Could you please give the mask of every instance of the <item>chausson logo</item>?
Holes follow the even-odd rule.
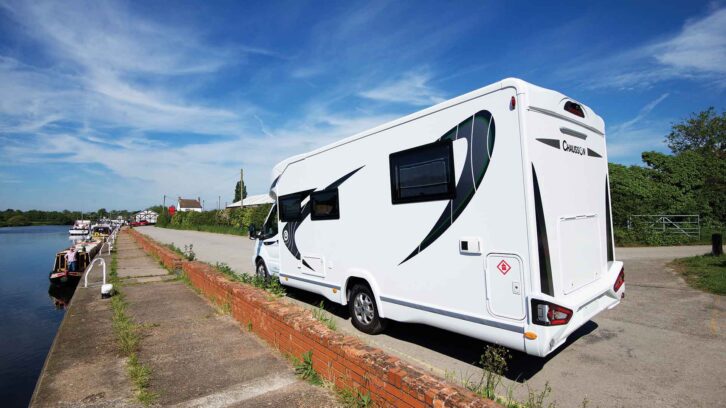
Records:
[[[569,144],[565,141],[563,139],[562,144],[562,149],[565,151],[580,155],[584,155],[588,152],[585,148],[575,145]]]
[[[554,148],[560,150],[560,148],[564,151],[583,156],[588,155],[586,156],[597,158],[603,157],[598,153],[592,149],[579,146],[571,144],[564,140],[545,138],[537,138],[536,140],[546,145]]]
[[[288,241],[289,237],[288,231],[287,230],[283,230],[283,239],[286,243]]]

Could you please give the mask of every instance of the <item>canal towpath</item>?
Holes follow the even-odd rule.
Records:
[[[309,406],[330,407],[339,406],[335,396],[325,388],[316,387],[297,378],[291,364],[251,333],[247,333],[229,316],[206,301],[149,256],[126,234],[121,233],[117,241],[116,252],[121,289],[128,305],[127,312],[142,332],[138,354],[139,361],[151,369],[149,391],[158,396],[154,403],[165,406],[275,406],[298,407]],[[35,390],[31,406],[127,406],[140,405],[135,398],[135,389],[128,376],[126,358],[119,353],[111,322],[112,313],[109,299],[101,299],[99,287],[84,289],[81,282],[54,342]],[[111,263],[111,256],[106,256],[107,264]],[[95,270],[92,276],[101,276]]]

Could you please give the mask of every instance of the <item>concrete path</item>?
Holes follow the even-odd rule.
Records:
[[[252,334],[242,331],[236,321],[210,305],[182,282],[158,280],[151,282],[124,286],[123,291],[129,304],[128,311],[136,323],[144,327],[139,356],[140,361],[152,368],[150,391],[159,394],[158,403],[164,406],[197,407],[256,407],[260,406],[283,407],[338,407],[334,394],[325,389],[297,379],[290,364],[275,351]],[[120,277],[163,277],[168,273],[155,261],[144,253],[128,235],[123,234],[118,237],[118,272]]]
[[[558,401],[558,406],[573,407],[580,406],[586,397],[593,406],[644,407],[721,406],[726,388],[726,325],[725,302],[722,296],[712,295],[690,288],[676,273],[665,265],[675,258],[702,254],[710,251],[708,246],[649,248],[616,248],[616,257],[626,263],[626,299],[616,309],[603,313],[577,331],[559,351],[544,360],[515,352],[507,374],[510,380],[503,386],[512,386],[518,399],[526,398],[527,389],[523,382],[534,390],[542,390],[547,381],[552,388],[552,399]],[[437,374],[465,378],[480,372],[477,363],[487,343],[423,325],[394,323],[383,335],[373,336],[366,335],[352,328],[346,309],[330,306],[340,329]],[[251,256],[255,242],[244,237],[144,227],[140,231],[163,243],[193,244],[198,257],[208,262],[225,262],[238,272],[253,273]],[[317,305],[322,298],[289,288],[289,299],[308,307]]]
[[[38,380],[30,407],[77,407],[90,406],[115,407],[142,406],[133,402],[134,394],[132,385],[126,373],[125,360],[118,356],[116,338],[111,325],[112,313],[108,299],[101,299],[99,283],[102,269],[97,264],[89,275],[89,288],[83,288],[83,282],[79,283],[47,358],[42,372]],[[110,256],[103,256],[107,263],[110,267]]]

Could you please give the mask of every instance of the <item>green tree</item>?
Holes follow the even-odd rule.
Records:
[[[691,154],[690,158],[701,157],[698,180],[702,185],[698,192],[705,204],[709,207],[712,218],[721,223],[726,223],[726,112],[722,111],[720,115],[716,113],[715,108],[711,107],[701,112],[695,114],[681,122],[673,125],[671,132],[667,137],[668,145],[675,155]]]
[[[23,215],[14,215],[7,220],[7,225],[10,226],[23,226],[30,225],[30,223],[28,219]]]
[[[240,197],[240,181],[237,181],[235,188],[234,198],[233,202],[236,202],[241,200],[242,199],[247,197],[247,190],[246,185],[244,186],[242,194],[242,197]]]
[[[707,109],[697,114],[692,114],[691,117],[680,123],[674,124],[670,133],[667,137],[668,146],[675,155],[687,151],[693,151],[708,156],[714,156],[721,159],[726,158],[726,112],[722,111],[719,116],[712,106]]]

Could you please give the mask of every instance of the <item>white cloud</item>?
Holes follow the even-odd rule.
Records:
[[[612,132],[613,135],[629,130],[646,118],[647,115],[651,113],[653,109],[669,96],[669,93],[665,93],[654,100],[646,104],[638,113],[634,118],[613,127]]]
[[[687,22],[680,33],[673,38],[653,46],[654,56],[661,64],[685,71],[693,71],[709,73],[726,74],[726,8],[716,11],[702,19]]]
[[[712,10],[706,17],[687,21],[678,33],[666,38],[612,55],[604,55],[590,56],[589,61],[581,61],[577,64],[571,64],[572,68],[559,71],[569,79],[575,77],[586,78],[582,84],[591,88],[611,88],[624,89],[647,88],[664,81],[683,79],[702,81],[721,87],[726,87],[726,8]]]
[[[431,75],[424,73],[409,73],[396,81],[387,83],[375,88],[358,93],[362,97],[378,101],[393,103],[403,103],[418,106],[430,105],[442,102],[444,99],[441,92],[430,85]]]
[[[607,140],[608,160],[616,159],[618,161],[629,160],[635,163],[641,162],[638,154],[646,150],[663,150],[666,146],[664,137],[668,130],[670,121],[658,119],[653,120],[648,118],[655,108],[670,95],[666,93],[644,105],[635,117],[622,123],[610,126],[607,133],[608,141]]]

